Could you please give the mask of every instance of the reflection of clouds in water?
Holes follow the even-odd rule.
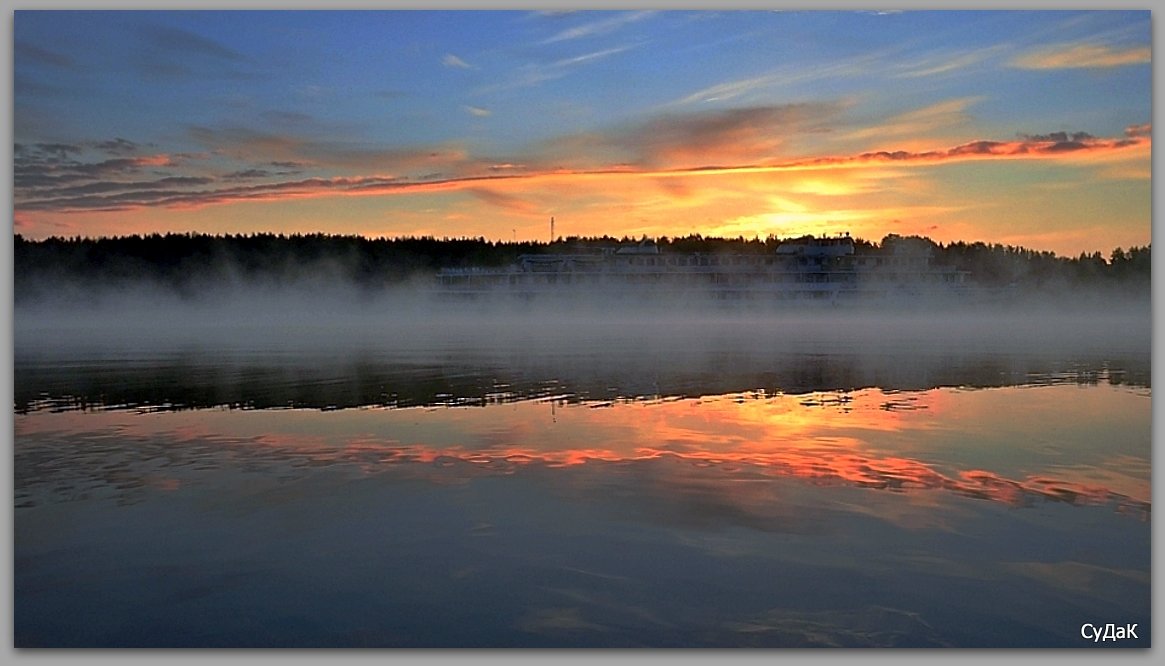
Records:
[[[857,609],[826,611],[800,611],[789,609],[775,609],[747,620],[725,623],[719,630],[734,634],[736,639],[732,644],[778,647],[949,647],[938,632],[917,613],[877,606],[868,606]]]
[[[1150,498],[1127,496],[1108,487],[1040,474],[1013,479],[987,470],[963,470],[947,474],[926,463],[908,458],[810,447],[764,451],[668,451],[643,448],[630,455],[603,448],[539,451],[523,448],[441,448],[364,439],[335,445],[324,436],[262,435],[245,438],[198,436],[190,430],[141,436],[123,430],[71,433],[18,430],[15,464],[17,508],[110,494],[121,502],[140,501],[150,489],[178,491],[208,480],[214,473],[231,468],[284,480],[302,478],[321,468],[334,468],[362,476],[385,474],[424,479],[434,483],[463,483],[482,476],[514,475],[526,468],[564,468],[579,472],[563,478],[562,487],[584,495],[597,488],[610,495],[613,487],[657,519],[667,517],[688,527],[713,528],[734,525],[776,532],[814,531],[807,519],[782,502],[775,479],[793,478],[814,486],[839,486],[881,490],[910,496],[936,491],[1018,507],[1048,501],[1076,505],[1109,505],[1147,521],[1151,505]]]
[[[646,627],[652,631],[661,630],[669,632],[682,631],[673,620],[665,617],[669,612],[650,608],[634,601],[649,603],[649,599],[638,599],[636,593],[628,594],[628,590],[642,590],[648,582],[641,580],[630,581],[622,577],[614,577],[603,574],[593,574],[605,579],[587,588],[573,587],[549,586],[544,589],[549,601],[557,602],[555,606],[544,606],[531,609],[516,621],[516,627],[521,631],[544,635],[570,642],[570,636],[591,633],[606,634],[619,633],[628,645],[637,645],[634,637],[638,627]],[[577,568],[563,567],[567,571],[578,572]],[[609,584],[609,579],[616,579],[616,585]]]
[[[203,412],[143,414],[121,412],[38,414],[17,417],[18,544],[24,555],[21,583],[66,580],[59,593],[89,603],[111,592],[90,560],[96,548],[73,533],[76,516],[92,519],[112,562],[125,563],[124,578],[160,593],[126,602],[162,617],[203,611],[187,600],[213,590],[253,601],[255,593],[271,595],[266,615],[280,618],[286,601],[303,602],[302,613],[333,617],[338,631],[366,631],[370,646],[423,644],[432,628],[469,641],[492,640],[473,628],[487,626],[503,645],[597,646],[744,645],[934,646],[972,642],[979,630],[1000,644],[1025,644],[1033,635],[1011,636],[1007,628],[1071,645],[1073,613],[1101,601],[1130,622],[1147,618],[1147,558],[1148,524],[1059,502],[1031,511],[1013,511],[1005,500],[1042,504],[1056,473],[1028,479],[935,465],[924,459],[859,447],[699,451],[507,448],[492,440],[479,447],[468,439],[435,445],[368,434],[363,419],[337,429],[344,412],[214,413],[254,418],[257,434]],[[485,424],[498,415],[491,408],[434,411],[444,430],[452,419],[480,413]],[[374,419],[423,419],[424,409],[349,413]],[[181,575],[147,569],[151,560],[190,563]],[[1007,491],[971,500],[959,485]],[[41,561],[40,553],[73,552],[73,561]],[[88,484],[89,501],[67,504]],[[1112,501],[1081,494],[1074,502]]]
[[[550,633],[586,631],[591,632],[606,632],[609,628],[583,618],[580,610],[576,608],[545,608],[533,611],[519,620],[517,625],[520,630],[535,633]]]
[[[508,476],[553,478],[549,491],[583,504],[618,502],[617,516],[709,532],[729,525],[769,533],[806,534],[826,528],[830,521],[814,522],[812,502],[790,502],[787,495],[798,486],[836,503],[843,494],[813,488],[845,488],[881,492],[876,513],[860,498],[841,514],[866,514],[900,528],[953,530],[960,507],[954,498],[969,498],[1003,506],[1107,505],[1147,521],[1151,505],[1148,458],[1149,400],[1135,390],[1122,387],[1043,386],[986,390],[940,390],[912,393],[867,390],[844,393],[844,404],[818,404],[835,393],[790,396],[759,391],[690,399],[605,402],[601,409],[550,401],[436,409],[272,410],[193,410],[147,413],[112,410],[92,412],[35,412],[15,417],[17,508],[74,499],[115,497],[120,502],[137,502],[158,492],[197,493],[209,485],[241,483],[234,474],[246,474],[263,483],[301,481],[326,470],[346,478],[380,476],[448,486],[468,484],[479,478]],[[926,409],[884,409],[886,401],[907,402]],[[1108,439],[1102,452],[1093,438],[1102,431]]]
[[[1081,485],[1106,487],[1126,496],[1144,498],[1151,498],[1151,463],[1149,459],[1120,454],[1106,458],[1091,465],[1075,464],[1051,466],[1051,474],[1056,478],[1069,480]]]
[[[1045,562],[1015,562],[1004,565],[1008,570],[1048,585],[1052,588],[1075,592],[1082,592],[1116,601],[1131,588],[1141,589],[1151,583],[1150,572],[1128,569],[1114,569],[1075,561]]]
[[[574,498],[581,501],[604,492],[608,498],[596,502],[609,507],[612,513],[620,517],[689,530],[712,532],[739,527],[764,532],[787,534],[816,534],[830,529],[827,522],[814,520],[817,512],[789,501],[785,485],[765,478],[763,470],[751,465],[742,465],[730,470],[699,464],[693,465],[691,460],[669,454],[656,458],[642,458],[620,466],[596,465],[566,479]]]

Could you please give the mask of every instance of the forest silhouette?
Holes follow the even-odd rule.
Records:
[[[81,285],[86,289],[119,288],[146,284],[172,292],[183,298],[197,298],[225,283],[288,287],[306,284],[344,285],[371,291],[431,280],[441,268],[500,267],[515,263],[521,255],[598,252],[648,239],[624,237],[566,237],[551,242],[421,237],[371,238],[354,235],[304,234],[227,234],[173,233],[92,238],[78,237],[31,240],[14,235],[14,296],[17,304],[48,295],[62,283]],[[1114,249],[1107,258],[1098,251],[1070,257],[1015,246],[977,242],[936,243],[928,238],[913,236],[906,239],[931,248],[931,264],[966,271],[969,284],[990,288],[1013,287],[1028,293],[1068,294],[1083,289],[1113,290],[1126,295],[1147,295],[1151,284],[1151,246]],[[774,252],[779,243],[797,239],[690,236],[652,239],[662,253],[761,254]],[[889,242],[904,239],[892,234],[877,242],[854,238],[857,253],[889,252]]]

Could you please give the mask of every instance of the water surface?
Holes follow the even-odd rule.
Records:
[[[402,323],[355,335],[351,327],[261,335],[246,327],[160,339],[156,334],[18,325],[15,355],[15,633],[17,646],[1088,646],[1081,624],[1138,623],[1140,638],[1121,645],[1149,646],[1151,397],[1147,329],[1100,322],[1053,337],[1012,327],[942,331],[921,315],[909,323],[840,327],[836,321],[760,326],[723,320],[653,327],[633,318],[587,329],[558,318],[516,329],[509,324],[447,325],[421,336]]]

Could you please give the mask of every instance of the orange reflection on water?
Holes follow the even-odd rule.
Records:
[[[1147,515],[1151,504],[1148,457],[1151,402],[1146,395],[1109,387],[1048,386],[970,391],[943,389],[907,394],[875,390],[799,395],[744,394],[695,398],[571,404],[559,401],[533,401],[472,407],[343,410],[326,412],[303,410],[209,410],[139,413],[120,411],[17,414],[15,428],[18,448],[49,437],[54,443],[78,435],[110,437],[126,446],[165,443],[166,455],[221,456],[228,460],[253,460],[258,456],[312,466],[346,464],[372,475],[407,464],[452,467],[460,474],[512,473],[523,468],[682,463],[727,494],[735,491],[720,480],[790,477],[813,484],[865,487],[909,494],[937,490],[1016,506],[1040,499],[1077,504],[1112,503]],[[1107,434],[1103,448],[1094,438],[1099,431]],[[169,479],[165,487],[181,488],[178,479]]]

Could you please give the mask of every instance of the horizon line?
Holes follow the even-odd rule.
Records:
[[[750,238],[740,235],[734,237],[693,233],[681,236],[650,236],[643,234],[638,237],[626,235],[619,237],[606,235],[596,236],[560,236],[550,241],[535,239],[520,240],[492,239],[482,236],[443,236],[421,235],[373,236],[357,233],[344,234],[319,231],[289,233],[269,231],[238,233],[214,233],[195,231],[182,232],[172,231],[103,236],[63,236],[53,235],[37,239],[29,238],[14,230],[13,239],[28,243],[63,242],[93,242],[175,237],[224,239],[270,237],[282,239],[318,238],[329,239],[353,239],[371,242],[429,241],[442,243],[465,242],[478,242],[501,246],[530,245],[548,247],[557,244],[588,242],[608,242],[623,243],[666,242],[691,240],[748,244],[776,242],[781,243],[804,239],[832,239],[851,238],[854,242],[881,246],[888,238],[920,239],[942,248],[958,245],[980,245],[1050,255],[1071,259],[1083,256],[1104,255],[1098,250],[1091,253],[1083,252],[1079,255],[1064,255],[1051,250],[1041,250],[1025,246],[978,240],[957,240],[946,242],[936,241],[926,235],[887,233],[879,240],[871,240],[845,232],[826,234],[805,234],[783,237],[770,233],[763,239],[758,234]],[[1113,250],[1151,249],[1151,241],[1144,245],[1114,246]]]

